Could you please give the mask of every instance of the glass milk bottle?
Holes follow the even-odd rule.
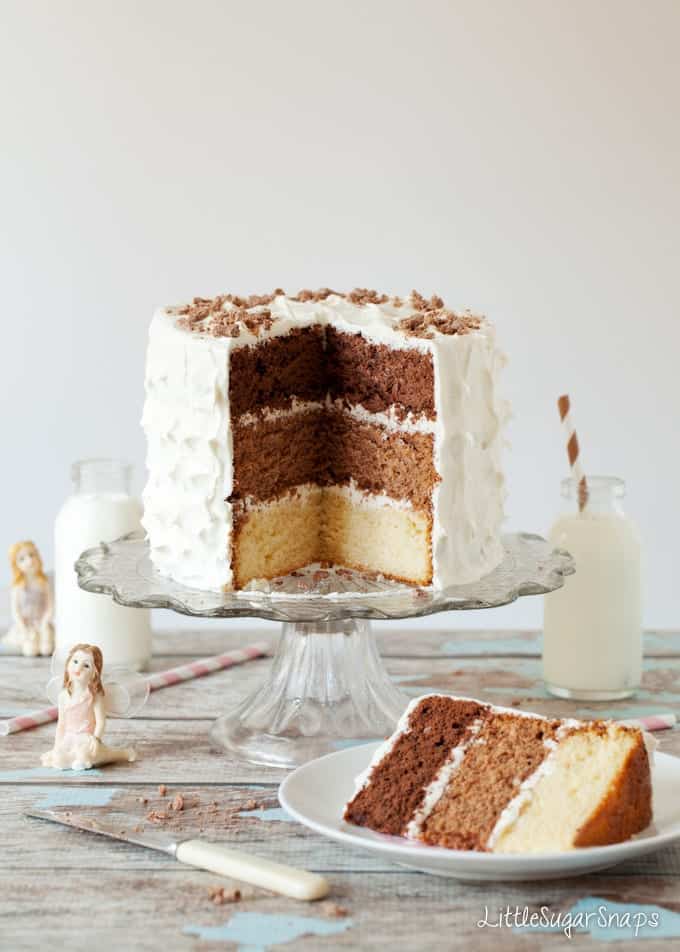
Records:
[[[62,506],[55,523],[55,606],[56,654],[64,658],[73,644],[81,642],[96,644],[101,648],[106,666],[120,664],[139,670],[147,665],[151,652],[150,611],[141,609],[125,608],[115,604],[110,596],[85,592],[79,588],[74,565],[84,550],[139,529],[142,510],[141,503],[130,495],[131,466],[119,460],[107,459],[89,459],[74,463],[72,469],[73,493]]]
[[[573,556],[576,572],[565,579],[564,587],[544,597],[543,671],[547,690],[558,697],[588,700],[611,700],[631,696],[641,683],[642,651],[641,568],[640,545],[634,524],[624,513],[621,500],[625,494],[625,483],[620,478],[587,476],[588,498],[583,510],[579,512],[577,483],[572,479],[562,481],[562,495],[566,502],[566,509],[551,529],[549,539],[558,548],[565,549]]]

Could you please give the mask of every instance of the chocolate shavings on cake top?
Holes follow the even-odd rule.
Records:
[[[435,294],[428,300],[414,290],[410,296],[410,302],[417,311],[408,317],[401,319],[397,325],[406,335],[423,338],[432,338],[435,332],[447,335],[465,334],[481,327],[481,318],[467,311],[461,314],[455,312],[445,307],[442,298]]]
[[[243,328],[258,337],[269,330],[274,322],[269,306],[276,297],[286,293],[278,287],[271,294],[243,296],[229,294],[219,295],[214,298],[195,297],[192,303],[174,310],[180,317],[177,322],[179,326],[195,332],[206,333],[216,337],[240,337]],[[445,307],[441,297],[434,295],[428,299],[414,289],[406,303],[416,310],[397,322],[395,327],[407,336],[431,339],[436,332],[447,335],[464,334],[481,327],[481,318],[469,312],[457,313]],[[328,288],[316,290],[303,289],[290,299],[297,302],[322,302],[332,295],[341,297],[358,306],[390,304],[396,308],[405,307],[405,302],[397,296],[391,298],[372,289],[357,288],[345,294]]]

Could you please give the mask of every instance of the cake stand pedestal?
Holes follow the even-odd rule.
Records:
[[[282,622],[282,633],[269,675],[256,691],[216,720],[210,735],[220,747],[249,762],[284,768],[292,768],[355,740],[381,738],[391,733],[410,699],[394,686],[380,660],[370,621],[421,617],[441,611],[483,609],[510,603],[521,596],[544,594],[562,587],[565,577],[575,571],[569,554],[552,548],[542,537],[523,533],[503,537],[505,556],[498,568],[477,582],[436,591],[403,585],[345,569],[324,569],[317,565],[239,592],[202,591],[182,586],[157,573],[151,562],[148,547],[142,533],[134,533],[83,553],[76,565],[80,587],[89,592],[109,594],[119,604],[129,607],[170,609],[194,617],[256,617]]]

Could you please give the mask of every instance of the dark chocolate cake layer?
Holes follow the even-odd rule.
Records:
[[[394,407],[398,418],[410,413],[435,419],[434,374],[431,356],[411,348],[394,350],[385,345],[369,343],[359,334],[347,334],[332,328],[311,327],[293,330],[286,336],[272,338],[260,344],[236,349],[231,353],[229,392],[232,419],[264,407],[275,408],[289,407],[294,399],[309,401],[323,401],[328,393],[334,399],[340,398],[348,405],[360,404],[370,412],[382,412]]]
[[[332,398],[342,397],[348,404],[360,404],[371,412],[386,411],[395,404],[405,412],[424,415],[429,419],[435,419],[434,388],[434,372],[431,355],[412,349],[393,349],[383,344],[371,343],[358,334],[347,334],[328,326],[326,333],[326,374]]]
[[[409,720],[410,729],[399,735],[388,757],[375,766],[370,776],[370,784],[359,791],[347,806],[344,817],[348,822],[393,835],[401,835],[413,813],[421,805],[428,785],[434,779],[453,748],[463,741],[475,720],[486,715],[485,709],[474,701],[460,700],[454,705],[446,698],[428,697],[412,711]]]
[[[324,401],[327,391],[325,360],[324,329],[317,326],[293,329],[285,336],[271,338],[262,344],[235,349],[231,354],[229,378],[229,396],[232,420],[236,420],[241,414],[255,411],[260,407],[282,408],[290,406],[293,397],[307,401]]]

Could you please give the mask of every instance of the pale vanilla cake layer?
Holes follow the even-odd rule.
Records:
[[[544,761],[543,768],[534,779],[526,798],[513,803],[507,815],[499,818],[488,847],[496,853],[536,853],[570,850],[579,845],[580,839],[587,839],[589,845],[598,845],[597,839],[587,835],[588,822],[596,823],[596,813],[602,810],[611,790],[614,794],[618,778],[622,778],[640,742],[639,735],[616,725],[608,725],[605,731],[594,733],[585,728],[568,733]],[[625,803],[617,802],[614,809],[618,812],[626,809]]]
[[[305,486],[278,499],[252,505],[243,514],[237,517],[233,555],[233,567],[236,585],[241,588],[252,579],[268,579],[287,574],[302,566],[319,561],[320,545],[320,528],[322,516],[322,489],[315,486]]]
[[[143,421],[148,444],[144,523],[154,564],[161,573],[196,588],[228,588],[245,584],[246,572],[234,573],[237,516],[245,500],[269,477],[273,498],[278,455],[296,465],[295,452],[281,437],[287,414],[303,414],[318,406],[337,419],[332,432],[344,469],[339,475],[323,473],[318,485],[350,482],[367,454],[357,452],[347,420],[360,436],[377,473],[387,459],[392,488],[388,494],[401,505],[405,473],[423,473],[426,449],[436,479],[421,481],[413,512],[396,516],[339,501],[329,525],[343,558],[376,571],[439,587],[474,581],[495,567],[503,556],[500,538],[504,493],[500,456],[503,424],[508,412],[497,396],[496,379],[504,360],[496,347],[493,327],[485,318],[453,314],[434,298],[429,303],[415,294],[401,301],[369,292],[305,294],[291,297],[282,293],[248,301],[226,297],[157,312],[150,328]],[[247,489],[238,488],[239,473],[246,478],[248,469],[238,465],[249,432],[271,439],[271,453],[260,453],[262,470],[254,466]],[[268,348],[283,352],[289,340],[292,358],[280,357],[271,379],[259,374]],[[395,556],[389,552],[394,540],[413,539],[412,552]],[[384,535],[383,541],[360,542],[363,526]],[[379,476],[361,486],[372,495],[382,496]],[[280,542],[284,552],[302,551],[295,541]],[[381,361],[392,375],[392,384],[380,378]],[[309,472],[302,467],[296,485],[309,480]],[[376,431],[390,435],[392,443],[383,445]],[[310,342],[307,350],[298,346],[305,332]],[[307,439],[305,452],[313,452],[314,439]],[[367,362],[357,369],[356,355]]]
[[[314,562],[327,562],[424,585],[431,575],[431,519],[429,515],[383,496],[375,496],[351,486],[316,487],[307,485],[296,489],[275,500],[246,504],[245,512],[236,518],[234,549],[234,567],[236,584],[241,586],[254,578],[270,579]]]

